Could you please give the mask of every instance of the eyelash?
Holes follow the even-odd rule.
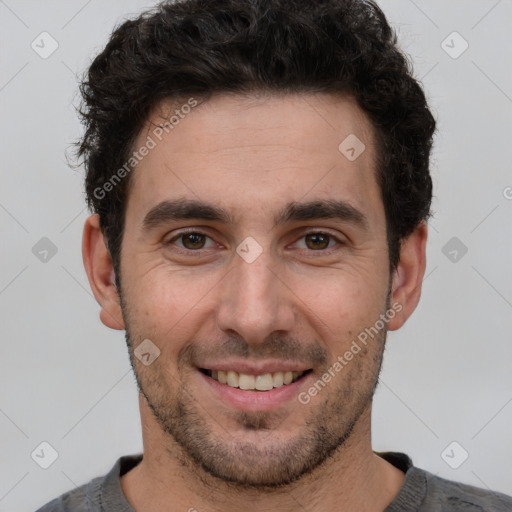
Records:
[[[182,231],[164,243],[165,246],[171,246],[177,240],[186,235],[193,234],[201,235],[206,237],[212,239],[209,235],[201,231],[194,229],[190,230]],[[343,245],[343,242],[333,235],[327,232],[321,231],[310,231],[302,234],[299,238],[299,240],[311,234],[319,234],[328,236],[330,240],[329,241],[333,240],[339,244]],[[195,250],[176,247],[178,248],[173,249],[180,253],[188,255],[194,254],[199,256],[208,251],[208,249],[201,249]],[[323,255],[329,254],[335,247],[335,246],[324,249],[315,250],[309,249],[299,249],[303,252],[317,252]]]

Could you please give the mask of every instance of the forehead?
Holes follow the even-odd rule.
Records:
[[[374,137],[371,123],[352,97],[321,94],[252,93],[247,95],[235,94],[217,94],[203,102],[190,98],[173,101],[163,101],[154,108],[149,117],[145,129],[140,132],[138,142],[143,143],[145,134],[151,135],[159,126],[168,126],[162,135],[156,134],[157,138],[179,141],[180,145],[173,148],[174,153],[198,148],[201,152],[233,152],[251,146],[270,149],[281,149],[286,145],[297,153],[337,148],[348,135],[356,136],[365,143],[369,153],[373,153]],[[197,103],[197,106],[189,108],[189,103]]]
[[[134,145],[134,150],[143,146],[151,139],[151,148],[132,173],[128,212],[135,207],[139,217],[159,202],[183,197],[217,203],[233,211],[233,218],[241,220],[240,215],[259,209],[261,213],[267,211],[272,219],[281,206],[300,199],[343,199],[361,210],[369,199],[379,200],[375,171],[375,146],[372,125],[352,98],[324,94],[238,95],[216,95],[204,102],[184,98],[182,102],[163,102],[154,109]]]

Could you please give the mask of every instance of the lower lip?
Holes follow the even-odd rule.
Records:
[[[312,376],[311,372],[292,383],[275,388],[267,391],[243,390],[223,384],[199,371],[199,374],[217,397],[224,402],[238,409],[249,411],[271,411],[276,409],[290,401],[297,398],[300,388],[304,387]]]

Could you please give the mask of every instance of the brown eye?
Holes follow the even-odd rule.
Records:
[[[191,231],[183,231],[177,234],[172,238],[164,243],[164,246],[168,247],[173,251],[179,254],[187,256],[202,256],[210,249],[218,247],[213,239],[208,235],[202,232],[190,230]]]
[[[326,249],[329,245],[330,237],[331,236],[324,233],[312,233],[305,235],[306,245],[309,249],[318,250]]]
[[[187,233],[180,236],[182,240],[183,246],[187,249],[192,249],[190,250],[198,249],[202,249],[205,244],[205,235],[198,233]]]

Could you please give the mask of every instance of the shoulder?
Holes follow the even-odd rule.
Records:
[[[493,491],[439,477],[427,471],[415,466],[409,456],[400,452],[374,452],[405,473],[405,479],[399,491],[384,512],[437,512],[441,511],[446,512],[452,511],[461,512],[512,512],[512,497]]]
[[[106,475],[94,478],[87,483],[65,493],[39,508],[36,512],[111,512],[115,510],[119,512],[124,511],[133,512],[123,493],[120,481],[120,477],[139,463],[142,459],[142,454],[121,456]]]
[[[49,502],[35,512],[90,512],[95,510],[95,508],[91,508],[92,504],[91,501],[99,488],[104,477],[97,477],[89,482],[73,490],[67,492]]]
[[[501,493],[450,480],[436,476],[427,471],[415,467],[411,470],[416,473],[425,480],[426,489],[424,501],[419,510],[451,510],[465,512],[512,512],[512,497],[506,495]]]

